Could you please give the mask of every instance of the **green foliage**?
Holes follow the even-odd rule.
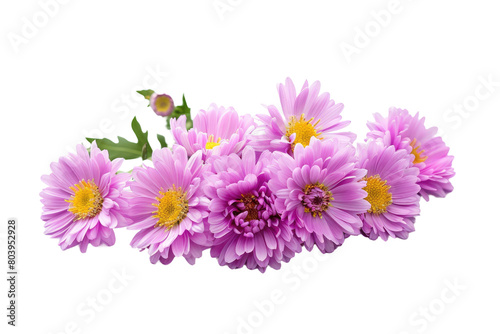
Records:
[[[154,92],[153,90],[149,89],[147,90],[141,90],[136,92],[140,94],[145,98],[145,99],[149,101],[151,96]],[[148,104],[148,108],[150,105],[151,104]]]
[[[168,146],[166,142],[165,137],[163,135],[157,134],[157,138],[161,145],[161,148],[169,147]]]
[[[148,89],[150,90],[141,90],[136,92],[140,94],[146,99],[149,100],[151,96],[154,92],[155,91]]]
[[[191,110],[188,106],[186,102],[185,96],[183,94],[183,101],[182,105],[178,106],[176,106],[172,114],[167,117],[166,123],[167,129],[171,130],[170,129],[170,119],[173,118],[177,119],[178,117],[182,115],[186,115],[186,127],[188,130],[192,128],[193,127],[193,123],[191,118],[190,111]]]
[[[85,138],[91,143],[95,140],[98,147],[102,150],[107,150],[109,154],[109,158],[112,160],[116,158],[132,159],[141,158],[144,160],[149,159],[152,155],[152,149],[148,141],[148,131],[143,132],[139,123],[134,116],[131,126],[137,138],[137,142],[131,142],[122,137],[118,137],[118,142],[116,143],[106,138],[101,139],[91,138]]]

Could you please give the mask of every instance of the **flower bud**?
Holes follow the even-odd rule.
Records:
[[[174,109],[174,104],[173,100],[169,95],[165,94],[159,94],[153,93],[150,98],[150,104],[153,110],[157,115],[165,117],[171,115]]]

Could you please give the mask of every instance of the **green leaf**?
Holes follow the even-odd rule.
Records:
[[[154,91],[149,89],[150,90],[141,90],[136,92],[140,94],[147,100],[150,101],[150,99],[151,95],[155,92]],[[150,105],[150,103],[148,103],[148,108]]]
[[[178,116],[182,115],[186,115],[190,114],[190,110],[191,110],[187,105],[186,100],[184,94],[183,96],[183,104],[180,106],[176,106],[173,113],[174,115],[178,115]]]
[[[135,117],[134,118],[131,125],[134,132],[137,138],[137,143],[131,142],[122,137],[118,137],[118,142],[116,143],[106,138],[101,139],[91,138],[85,138],[91,143],[95,140],[98,147],[102,150],[107,150],[109,154],[109,158],[112,160],[118,158],[131,159],[142,158],[144,161],[152,156],[152,149],[148,141],[148,132],[143,132],[139,123]]]
[[[142,160],[145,160],[151,157],[152,155],[152,151],[150,147],[148,151],[148,148],[149,144],[147,143],[145,143],[142,148],[142,154],[141,156]]]
[[[186,102],[185,95],[183,95],[183,104],[175,107],[175,108],[172,114],[167,117],[166,122],[167,129],[171,130],[170,129],[170,119],[173,118],[177,119],[178,117],[182,115],[186,115],[186,126],[187,130],[188,130],[193,127],[193,124],[190,113],[191,109],[188,106]]]
[[[157,138],[161,145],[161,148],[169,147],[168,146],[166,142],[165,137],[163,135],[157,134]]]
[[[140,94],[146,99],[149,100],[151,96],[154,92],[155,91],[148,89],[150,90],[141,90],[136,92]]]
[[[107,150],[109,154],[109,158],[112,160],[118,158],[130,159],[134,159],[142,156],[142,150],[138,148],[136,143],[130,142],[122,137],[118,137],[118,143],[115,143],[110,140],[106,138],[101,139],[93,138],[85,138],[91,143],[95,140],[98,147],[102,150]]]

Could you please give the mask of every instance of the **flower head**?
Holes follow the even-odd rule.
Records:
[[[165,117],[171,115],[174,109],[174,104],[173,100],[169,95],[165,94],[161,94],[153,93],[150,98],[150,103],[151,107],[153,110],[157,115]]]
[[[233,269],[246,266],[250,269],[258,269],[263,273],[268,266],[279,270],[282,261],[288,262],[296,253],[301,251],[301,244],[294,235],[289,222],[283,221],[275,206],[275,196],[270,190],[268,185],[271,175],[265,167],[271,163],[271,157],[269,152],[263,153],[257,161],[253,149],[249,147],[244,150],[241,158],[235,154],[226,156],[211,158],[211,170],[206,172],[205,193],[210,199],[208,222],[210,226],[210,230],[214,235],[214,244],[211,250],[212,257],[218,258],[219,264],[228,266]]]
[[[204,160],[211,155],[227,155],[234,153],[241,155],[241,152],[249,141],[248,137],[255,127],[255,123],[250,115],[239,116],[237,112],[232,108],[217,107],[217,105],[213,104],[206,110],[201,110],[195,117],[193,121],[193,129],[186,130],[186,117],[182,114],[178,119],[172,118],[170,122],[173,135],[177,144],[185,148],[189,156],[193,155],[196,151],[202,151]]]
[[[48,185],[40,194],[42,198],[43,208],[42,219],[45,223],[45,233],[59,239],[59,244],[63,250],[79,245],[81,251],[86,252],[89,243],[94,246],[104,245],[112,246],[115,242],[114,228],[128,221],[123,215],[127,207],[127,203],[122,197],[126,183],[131,175],[124,173],[116,174],[124,159],[116,159],[110,162],[107,150],[101,151],[93,141],[90,152],[81,144],[76,147],[77,154],[70,154],[66,157],[61,157],[58,162],[51,163],[52,174],[42,176],[42,181]]]
[[[421,188],[419,193],[424,199],[428,200],[430,195],[438,197],[444,197],[454,189],[449,179],[455,175],[452,165],[453,157],[448,154],[449,148],[446,146],[441,137],[436,136],[437,131],[437,127],[426,128],[424,125],[425,117],[419,118],[418,112],[415,116],[411,116],[407,110],[394,108],[390,108],[388,117],[386,118],[377,113],[374,114],[375,122],[368,122],[368,126],[370,130],[368,134],[368,139],[374,139],[381,138],[385,145],[394,145],[396,149],[409,149],[414,157],[413,163],[419,170],[419,181],[418,183]]]
[[[132,240],[131,246],[142,250],[147,249],[152,263],[160,262],[167,265],[176,257],[183,256],[190,264],[194,264],[196,258],[200,257],[202,253],[210,244],[210,236],[207,232],[205,226],[208,213],[208,200],[204,195],[200,186],[202,169],[201,152],[196,153],[188,159],[186,151],[183,147],[175,146],[172,151],[167,148],[155,151],[152,157],[153,167],[146,166],[134,168],[132,175],[133,179],[130,183],[131,193],[129,197],[130,210],[129,215],[132,220],[127,228],[140,230]]]
[[[323,139],[334,138],[352,142],[356,136],[349,132],[336,132],[348,125],[350,121],[342,121],[340,114],[343,108],[343,104],[334,102],[328,93],[319,94],[321,85],[317,80],[310,87],[306,81],[297,96],[295,87],[291,79],[287,78],[284,84],[279,84],[278,89],[282,110],[281,114],[275,106],[268,106],[269,115],[257,115],[263,124],[257,128],[252,137],[252,145],[256,150],[261,152],[267,150],[285,152],[291,154],[298,143],[304,146],[309,145],[311,138]]]
[[[413,167],[413,157],[410,150],[402,149],[396,151],[395,146],[385,146],[381,140],[372,140],[366,144],[358,145],[358,168],[367,169],[367,174],[364,178],[366,185],[363,189],[368,193],[366,198],[371,207],[361,217],[363,224],[362,233],[374,241],[379,237],[386,241],[389,236],[406,239],[409,233],[414,231],[415,216],[419,214],[419,193],[420,188],[417,184],[419,171],[417,167]]]
[[[312,137],[310,144],[304,148],[301,143],[296,146],[292,156],[278,152],[273,153],[277,161],[270,167],[273,176],[269,182],[270,189],[277,195],[276,204],[277,211],[282,213],[282,218],[290,222],[296,234],[304,243],[307,249],[311,250],[315,243],[322,253],[332,252],[335,248],[343,243],[346,236],[359,234],[362,223],[358,215],[369,209],[370,205],[364,199],[367,193],[363,189],[367,183],[361,180],[366,175],[366,170],[355,168],[355,149],[350,143],[333,139],[322,141]]]

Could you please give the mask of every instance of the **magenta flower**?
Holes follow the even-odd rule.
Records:
[[[342,121],[340,114],[343,108],[343,104],[334,102],[328,93],[319,94],[321,85],[318,80],[309,87],[307,80],[298,95],[291,79],[287,78],[284,84],[277,85],[282,108],[282,114],[274,105],[268,106],[269,115],[257,115],[263,124],[259,126],[253,134],[251,144],[256,150],[261,152],[267,150],[284,152],[292,154],[295,145],[300,144],[305,147],[309,144],[312,137],[320,139],[336,138],[352,142],[356,138],[355,134],[348,132],[336,132],[348,125],[350,121]]]
[[[107,150],[101,151],[93,141],[90,152],[81,144],[76,147],[77,154],[70,154],[66,157],[61,157],[58,162],[51,163],[52,174],[42,176],[42,181],[49,186],[40,193],[43,210],[41,218],[45,223],[45,234],[58,238],[60,247],[64,250],[79,245],[81,252],[86,252],[89,243],[94,246],[104,245],[111,246],[115,244],[115,235],[113,229],[120,224],[127,224],[127,219],[122,215],[127,208],[127,202],[121,197],[130,174],[116,174],[124,159],[116,159],[110,162]]]
[[[226,265],[233,269],[245,266],[250,269],[257,269],[263,273],[268,266],[279,270],[282,261],[287,262],[297,253],[301,251],[301,244],[294,235],[291,227],[288,221],[283,221],[275,207],[275,196],[270,190],[268,185],[271,175],[265,167],[271,163],[271,154],[265,151],[256,162],[255,151],[249,147],[244,150],[241,158],[235,154],[210,159],[212,170],[205,173],[206,179],[204,187],[206,195],[210,198],[210,212],[208,220],[210,226],[210,230],[214,235],[214,244],[211,249],[211,256],[218,259],[220,265]]]
[[[417,184],[419,171],[418,167],[413,167],[411,150],[401,149],[396,151],[394,146],[384,146],[381,140],[371,140],[366,144],[358,145],[358,168],[362,168],[367,170],[365,190],[368,194],[366,199],[371,205],[367,212],[361,215],[363,223],[362,233],[374,241],[379,237],[386,241],[389,237],[407,239],[409,233],[414,231],[415,216],[420,213],[419,204],[420,196],[418,195],[420,188]]]
[[[167,148],[154,151],[152,158],[153,167],[144,166],[135,168],[132,174],[133,180],[130,184],[131,192],[129,200],[130,206],[129,215],[132,221],[127,228],[140,230],[132,240],[131,246],[142,250],[147,249],[152,263],[160,262],[167,265],[176,257],[183,256],[190,264],[194,264],[196,258],[201,257],[202,251],[210,245],[210,237],[207,232],[205,226],[208,213],[208,200],[204,195],[200,186],[202,167],[201,152],[196,153],[188,159],[186,151],[183,147],[178,146],[173,148],[173,152]]]
[[[165,117],[171,115],[175,107],[174,104],[173,100],[169,95],[165,94],[161,94],[153,93],[150,98],[150,105],[153,110],[157,115]]]
[[[410,147],[411,152],[414,156],[414,165],[420,169],[418,185],[421,187],[420,194],[425,200],[429,200],[429,196],[444,197],[454,189],[449,179],[455,175],[452,165],[453,156],[449,155],[449,148],[446,146],[441,137],[436,136],[437,128],[433,127],[427,129],[424,125],[425,117],[419,118],[418,112],[415,116],[411,116],[407,110],[399,109],[392,107],[387,118],[382,117],[379,113],[374,114],[375,122],[368,122],[367,125],[371,131],[368,134],[368,139],[373,139],[382,138],[385,145],[394,145],[396,149],[406,149]]]
[[[182,146],[186,149],[189,156],[200,150],[203,151],[203,160],[212,155],[227,155],[234,153],[241,155],[241,152],[249,141],[248,137],[255,127],[255,123],[250,115],[239,116],[237,112],[232,108],[217,107],[215,104],[211,104],[207,111],[201,110],[195,117],[193,121],[193,128],[188,131],[186,128],[186,118],[183,114],[178,119],[172,118],[170,122],[173,136],[177,144]]]
[[[277,195],[276,204],[277,211],[282,213],[282,218],[290,223],[295,230],[296,235],[303,241],[307,249],[311,250],[315,243],[322,253],[329,253],[344,242],[346,236],[359,234],[362,223],[359,216],[370,208],[370,204],[364,200],[367,194],[363,189],[367,183],[361,179],[366,175],[366,170],[356,168],[355,149],[350,143],[336,139],[320,141],[316,138],[311,138],[310,145],[304,148],[301,143],[296,146],[292,156],[275,151],[276,162],[270,168],[272,177],[269,183],[269,188]]]

